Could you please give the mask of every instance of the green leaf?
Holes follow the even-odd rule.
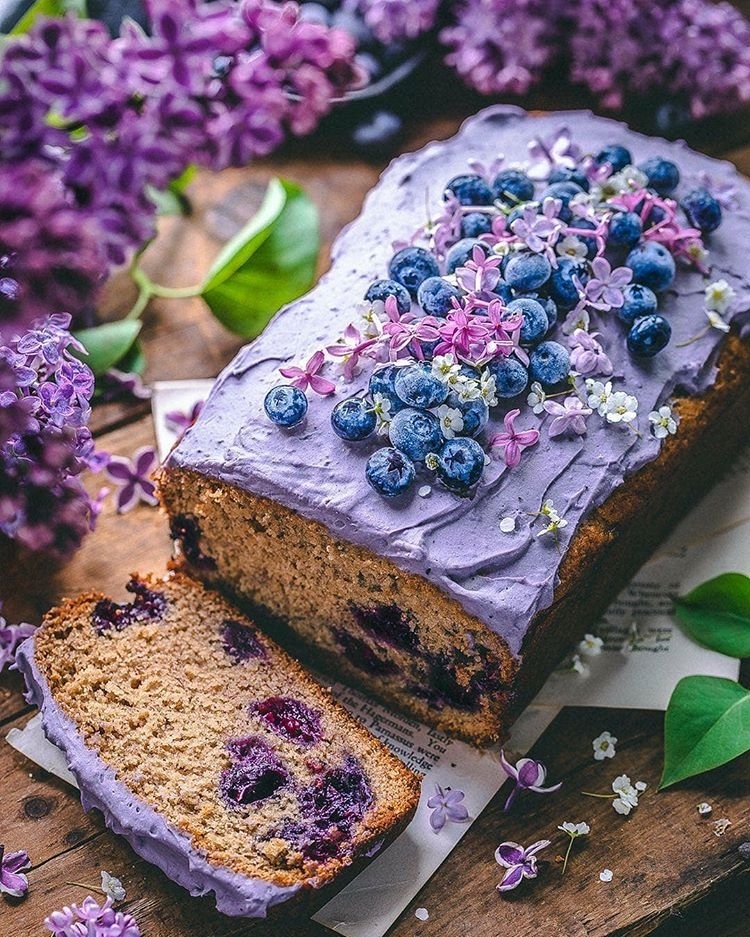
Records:
[[[201,294],[213,313],[227,328],[246,338],[255,337],[261,332],[276,311],[308,290],[314,281],[319,242],[317,211],[313,203],[299,186],[286,180],[274,179],[269,183],[264,200],[257,214],[225,245],[206,276],[201,287]]]
[[[733,681],[723,678],[707,676],[688,676],[679,681],[671,696],[665,717],[665,757],[663,774],[658,788],[661,789],[724,764],[750,750],[750,692]]]
[[[149,198],[156,206],[158,215],[189,215],[191,210],[190,202],[185,194],[185,190],[197,171],[195,166],[190,165],[163,190],[147,186],[146,191]]]
[[[119,360],[117,367],[122,371],[128,373],[135,373],[141,376],[145,370],[147,362],[146,357],[141,344],[139,340],[136,340],[124,357]]]
[[[675,615],[687,633],[700,644],[735,658],[750,657],[750,578],[740,573],[726,573],[701,584],[685,596],[675,599]]]
[[[86,5],[82,0],[36,0],[10,30],[9,35],[20,35],[28,33],[39,16],[59,17],[72,10],[81,18],[86,17]]]
[[[95,375],[99,375],[122,360],[132,348],[143,324],[136,320],[121,320],[102,324],[93,328],[76,331],[75,336],[87,349],[89,355],[80,355],[81,359],[87,363]]]

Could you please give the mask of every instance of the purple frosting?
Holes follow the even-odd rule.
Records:
[[[29,691],[28,699],[39,707],[46,736],[65,753],[69,767],[79,783],[82,805],[86,811],[95,806],[103,813],[108,827],[114,832],[125,837],[138,855],[158,867],[171,879],[197,897],[214,892],[218,911],[231,916],[265,917],[269,907],[287,900],[299,890],[299,885],[283,887],[212,865],[192,844],[190,838],[165,821],[164,817],[130,791],[117,777],[115,771],[87,746],[72,720],[63,713],[54,700],[47,684],[34,660],[34,638],[29,638],[18,650],[16,659],[19,670],[23,673]]]
[[[499,634],[517,654],[533,615],[551,604],[564,549],[584,518],[630,475],[656,456],[661,443],[650,434],[647,413],[668,401],[675,390],[698,393],[713,383],[721,333],[712,328],[698,341],[679,346],[705,329],[704,288],[708,281],[725,278],[738,294],[737,314],[747,310],[750,271],[746,259],[750,214],[750,187],[731,166],[696,153],[684,145],[635,134],[623,125],[578,111],[531,117],[518,108],[496,106],[467,121],[456,137],[395,160],[367,198],[362,214],[340,236],[332,249],[333,267],[312,292],[281,311],[258,340],[243,349],[219,377],[197,423],[189,429],[167,461],[170,467],[191,469],[271,499],[325,525],[334,534],[390,559],[400,568],[423,576]],[[385,276],[394,241],[406,239],[425,221],[425,204],[435,213],[445,181],[466,170],[468,157],[488,163],[502,151],[507,164],[526,160],[529,139],[553,135],[564,124],[571,129],[574,142],[593,154],[609,143],[626,144],[637,163],[660,154],[678,163],[682,177],[678,195],[701,183],[701,173],[737,187],[739,207],[725,212],[724,224],[709,240],[710,279],[681,265],[674,288],[660,300],[660,309],[673,325],[673,340],[664,352],[649,360],[631,358],[626,351],[623,330],[613,315],[596,319],[602,343],[613,362],[615,387],[639,398],[638,434],[591,417],[586,437],[550,439],[545,424],[539,444],[525,453],[520,465],[511,470],[495,455],[472,499],[460,498],[434,485],[430,496],[396,504],[376,496],[364,480],[365,459],[380,442],[346,445],[330,429],[330,412],[337,401],[366,387],[370,372],[368,362],[350,384],[342,382],[335,397],[321,398],[312,394],[306,420],[294,430],[279,430],[263,414],[263,398],[279,379],[279,366],[304,363],[316,349],[333,344],[356,314],[354,308],[372,281]],[[538,535],[542,525],[534,515],[549,498],[567,522],[558,541]],[[525,408],[517,428],[539,427],[541,419]],[[502,533],[500,519],[515,517],[515,531]],[[501,418],[493,415],[488,433],[502,428]]]

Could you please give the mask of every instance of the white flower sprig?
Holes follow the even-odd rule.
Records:
[[[590,834],[590,826],[584,822],[574,823],[567,821],[557,828],[570,837],[563,863],[562,875],[566,870],[569,857],[573,843],[577,838]]]
[[[608,799],[612,799],[612,806],[617,813],[623,816],[629,815],[638,805],[639,797],[647,788],[647,784],[640,780],[632,784],[628,775],[623,774],[614,779],[612,786],[613,794],[602,794],[583,791],[582,794],[586,796]]]
[[[662,439],[669,435],[674,435],[677,431],[677,423],[669,406],[663,405],[657,410],[650,412],[648,416],[654,438]]]
[[[592,741],[594,759],[600,761],[613,758],[616,753],[617,738],[612,735],[609,731],[605,731]]]

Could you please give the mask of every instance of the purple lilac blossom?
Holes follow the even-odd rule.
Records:
[[[20,898],[25,896],[28,890],[28,877],[23,873],[29,869],[31,865],[28,854],[24,851],[18,851],[11,853],[5,853],[4,846],[0,844],[0,893],[15,898]]]
[[[132,460],[121,456],[112,456],[105,469],[105,475],[119,487],[116,499],[117,513],[125,513],[129,511],[141,501],[152,506],[159,504],[155,492],[155,486],[150,476],[158,464],[158,455],[152,446],[143,446],[134,453]]]
[[[554,417],[548,431],[550,438],[569,434],[582,436],[586,433],[586,418],[594,412],[584,404],[578,397],[573,395],[566,398],[561,404],[553,400],[546,400],[543,405],[545,411]]]
[[[495,852],[496,862],[506,869],[502,881],[496,886],[498,891],[505,892],[515,889],[521,883],[524,878],[531,879],[537,877],[538,873],[536,854],[550,845],[550,840],[540,840],[526,848],[514,842],[502,842]]]
[[[513,468],[520,463],[522,451],[526,448],[538,443],[540,436],[539,430],[533,429],[516,431],[514,424],[520,413],[520,409],[513,409],[506,414],[504,418],[505,431],[494,436],[490,443],[490,449],[499,446],[502,450],[502,456],[508,468]]]
[[[191,408],[187,411],[177,410],[167,411],[164,416],[166,427],[172,432],[176,434],[182,434],[196,421],[204,405],[205,401],[201,399],[195,402]]]
[[[462,802],[466,796],[463,791],[456,789],[443,789],[439,784],[435,784],[435,794],[427,800],[427,805],[432,811],[429,818],[430,825],[435,833],[439,833],[447,821],[456,822],[464,822],[468,820],[469,816],[467,808]]]
[[[95,379],[89,367],[75,357],[74,352],[81,353],[81,347],[69,333],[70,315],[54,315],[36,323],[22,336],[0,347],[0,534],[15,540],[30,551],[43,551],[58,559],[65,559],[80,544],[84,535],[94,525],[100,499],[89,496],[80,479],[84,469],[99,471],[107,461],[106,454],[97,452],[87,424]]]
[[[518,795],[524,790],[530,790],[536,793],[553,793],[560,789],[562,782],[548,787],[543,786],[547,776],[547,770],[543,763],[530,758],[522,758],[514,765],[510,764],[506,758],[503,749],[500,753],[501,764],[509,777],[515,782],[514,787],[506,801],[504,808],[506,812],[510,810]]]
[[[358,0],[356,6],[375,36],[383,43],[388,43],[402,39],[414,39],[429,30],[434,25],[440,0]]]
[[[6,666],[11,667],[15,664],[15,652],[21,643],[35,632],[35,626],[27,623],[21,623],[17,625],[8,624],[5,618],[0,614],[0,675]]]
[[[44,920],[44,926],[52,933],[53,937],[141,937],[141,931],[135,919],[130,915],[113,909],[111,897],[107,897],[101,906],[92,896],[87,896],[80,906],[74,904],[53,912]]]

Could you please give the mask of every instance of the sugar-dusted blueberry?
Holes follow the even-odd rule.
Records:
[[[552,268],[549,260],[543,255],[525,251],[511,254],[504,265],[503,274],[506,283],[513,289],[519,291],[526,291],[535,290],[542,286],[549,279]]]
[[[471,173],[456,176],[449,180],[444,189],[452,193],[462,206],[491,206],[493,199],[492,190],[481,176]]]
[[[492,186],[493,193],[495,198],[507,205],[517,205],[534,199],[534,183],[526,173],[517,169],[507,169],[500,172],[493,181]]]
[[[552,184],[558,182],[572,182],[579,186],[583,191],[588,192],[590,188],[590,183],[584,172],[579,168],[559,166],[553,170],[548,178],[548,184]]]
[[[524,320],[520,333],[520,342],[525,345],[531,345],[541,340],[549,328],[549,322],[543,306],[536,300],[525,298],[518,298],[511,301],[506,307],[509,313],[515,316],[521,314]]]
[[[248,712],[256,717],[277,735],[306,747],[316,744],[322,738],[321,714],[301,700],[294,697],[273,696],[249,705]]]
[[[373,453],[368,460],[365,475],[368,482],[375,491],[386,497],[394,497],[406,492],[413,483],[416,473],[414,464],[408,456],[394,448],[384,447]]]
[[[442,442],[443,438],[439,420],[432,413],[413,408],[406,408],[395,415],[390,423],[389,432],[390,441],[394,447],[414,461],[423,461],[426,455],[437,450]]]
[[[390,279],[379,279],[371,283],[365,294],[364,299],[369,302],[381,301],[384,302],[390,295],[395,297],[397,306],[399,313],[403,315],[409,311],[411,307],[411,298],[408,291],[402,284]]]
[[[471,259],[473,250],[477,246],[481,248],[486,256],[490,253],[490,249],[486,242],[473,238],[463,238],[454,244],[447,252],[445,261],[446,273],[451,274],[455,272],[457,268],[465,265],[467,261]]]
[[[489,418],[489,409],[485,400],[481,397],[473,400],[461,400],[457,393],[452,392],[448,396],[446,403],[450,408],[459,410],[463,420],[463,429],[455,435],[461,436],[476,437],[487,425]]]
[[[626,147],[616,144],[608,144],[595,156],[595,161],[599,166],[606,162],[612,167],[613,173],[621,172],[627,166],[632,164],[632,156],[630,152]]]
[[[655,313],[658,305],[657,295],[649,288],[639,283],[629,283],[623,289],[624,303],[616,312],[621,321],[630,326],[638,318]]]
[[[579,301],[578,289],[573,280],[574,276],[584,286],[589,278],[588,266],[584,263],[568,258],[559,258],[557,268],[553,269],[546,285],[546,290],[561,310],[567,311],[573,308]]]
[[[516,357],[508,357],[493,360],[488,367],[489,372],[495,379],[497,396],[503,398],[511,398],[523,393],[528,384],[528,370]]]
[[[652,357],[664,349],[669,342],[671,335],[671,327],[668,321],[664,316],[657,314],[652,314],[637,319],[630,329],[627,338],[627,347],[631,354],[637,357]]]
[[[399,368],[395,378],[395,390],[400,399],[410,407],[428,409],[442,404],[446,399],[448,392],[447,386],[434,374],[429,366],[417,364]]]
[[[395,388],[395,380],[400,368],[392,363],[374,370],[370,377],[368,385],[368,396],[374,400],[376,395],[382,396],[388,403],[391,417],[406,406],[397,394]]]
[[[365,439],[374,432],[376,425],[376,416],[371,404],[364,398],[360,396],[354,396],[341,401],[336,405],[331,413],[331,425],[337,436],[348,441],[360,441]]]
[[[305,417],[308,407],[308,401],[303,391],[291,385],[280,385],[270,390],[267,394],[264,401],[264,409],[269,419],[278,426],[288,428],[298,425]]]
[[[636,246],[627,256],[626,265],[632,269],[634,282],[647,286],[655,292],[661,292],[669,288],[673,283],[676,272],[675,262],[670,252],[663,245],[653,241],[647,241]]]
[[[440,272],[437,261],[432,253],[423,248],[410,246],[396,252],[389,263],[389,277],[404,286],[412,297],[416,297],[417,291],[420,284],[429,277],[438,276]]]
[[[438,317],[445,317],[452,308],[452,299],[458,299],[461,295],[460,290],[440,276],[428,278],[420,284],[417,294],[417,302],[426,314]]]
[[[647,176],[649,187],[661,196],[668,196],[676,189],[680,181],[680,171],[675,163],[660,156],[653,156],[638,164],[638,168]]]
[[[477,238],[483,234],[490,233],[492,229],[492,218],[487,212],[471,212],[463,216],[461,223],[461,234],[462,238]]]
[[[467,494],[479,481],[483,473],[485,462],[485,455],[480,445],[474,440],[470,438],[457,437],[446,441],[437,453],[431,453],[427,460],[427,467],[435,472],[440,481],[451,491],[458,494]]]
[[[568,350],[562,345],[554,341],[544,341],[530,353],[529,368],[529,376],[532,381],[540,383],[544,388],[551,388],[566,380],[570,371],[570,356]]]
[[[640,217],[633,212],[624,212],[616,212],[610,220],[608,230],[607,245],[612,247],[630,250],[638,244],[642,233],[642,223]]]
[[[705,188],[698,188],[687,193],[681,201],[681,205],[690,223],[704,234],[711,233],[719,227],[722,221],[722,208],[717,199]]]
[[[562,204],[559,214],[560,219],[566,222],[570,222],[572,218],[572,212],[569,206],[571,200],[577,195],[583,192],[582,188],[574,182],[570,181],[564,182],[556,182],[549,185],[540,193],[539,198],[540,203],[543,203],[546,198],[552,198],[560,200]]]

